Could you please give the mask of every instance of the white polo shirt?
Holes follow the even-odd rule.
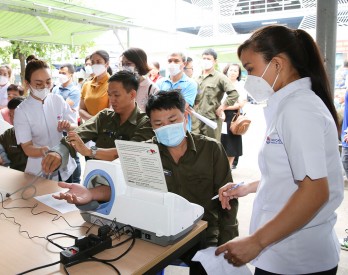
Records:
[[[250,228],[251,234],[274,217],[284,206],[290,197],[298,188],[296,181],[301,181],[308,175],[312,180],[327,177],[330,191],[329,200],[309,223],[283,240],[269,246],[251,263],[257,267],[270,272],[282,274],[301,274],[317,272],[332,269],[339,263],[339,244],[334,229],[336,218],[335,210],[343,200],[343,179],[342,170],[338,147],[338,136],[336,126],[330,113],[320,98],[312,91],[310,78],[304,78],[295,81],[273,94],[268,101],[268,105],[264,110],[267,127],[265,139],[259,154],[259,165],[262,176],[255,198]]]
[[[14,124],[17,144],[25,143],[31,141],[32,141],[34,146],[47,146],[51,148],[59,144],[63,136],[62,133],[57,130],[58,122],[60,120],[67,120],[71,123],[76,123],[76,116],[69,106],[60,95],[50,94],[49,93],[42,104],[41,101],[37,100],[30,96],[18,106],[15,110]],[[41,170],[41,165],[42,157],[37,158],[29,157],[25,171],[29,173],[36,174]],[[74,161],[68,161],[71,163],[68,167],[68,171],[60,171],[64,181],[68,178],[68,174],[71,174],[74,170]]]

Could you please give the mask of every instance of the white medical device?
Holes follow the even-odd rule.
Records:
[[[83,185],[88,188],[103,184],[109,185],[111,189],[111,198],[109,202],[101,203],[94,202],[84,206],[79,206],[83,219],[91,223],[97,223],[98,220],[105,224],[110,224],[115,221],[117,226],[130,225],[135,228],[137,237],[163,246],[173,243],[185,236],[203,216],[204,210],[200,205],[191,203],[184,198],[176,194],[169,192],[162,192],[139,187],[133,187],[128,184],[125,179],[120,160],[112,161],[88,160],[86,164],[84,181]]]

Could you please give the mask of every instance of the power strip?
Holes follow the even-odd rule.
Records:
[[[67,264],[87,259],[96,254],[104,250],[112,247],[112,240],[110,236],[105,236],[101,237],[94,234],[91,234],[86,237],[79,239],[75,239],[75,245],[65,249],[64,251],[60,252],[60,260],[62,264]]]

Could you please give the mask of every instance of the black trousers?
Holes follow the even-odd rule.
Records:
[[[303,274],[304,275],[336,275],[338,267],[337,265],[335,268],[325,271],[313,273]],[[257,268],[256,267],[254,275],[281,275],[283,274],[270,273],[272,272],[265,271],[261,269]],[[300,275],[299,273],[298,275]]]

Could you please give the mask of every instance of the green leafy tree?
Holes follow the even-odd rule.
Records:
[[[20,69],[21,82],[24,83],[25,61],[27,56],[33,54],[39,58],[46,60],[50,65],[54,61],[58,61],[69,60],[75,57],[83,59],[88,54],[89,50],[93,45],[93,42],[79,46],[74,46],[57,44],[41,43],[30,42],[22,41],[10,41],[11,45],[7,47],[0,48],[0,57],[4,63],[11,63],[11,59],[19,59],[21,71]]]

